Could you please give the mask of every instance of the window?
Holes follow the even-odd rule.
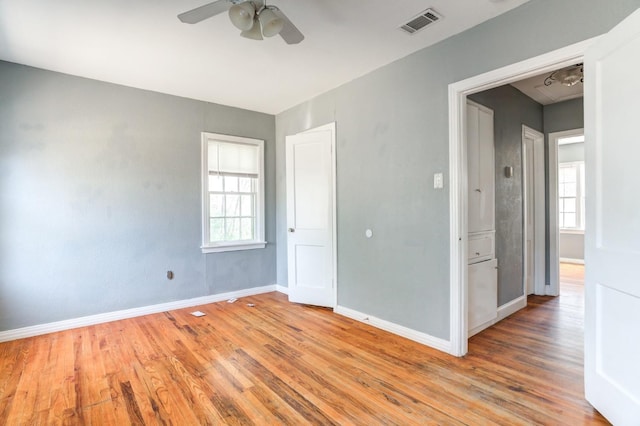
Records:
[[[584,230],[584,161],[579,162],[559,163],[559,225],[560,229],[569,230]]]
[[[204,253],[261,248],[265,248],[264,231],[264,187],[263,164],[264,141],[255,139],[209,133],[202,133],[203,236],[202,249]]]

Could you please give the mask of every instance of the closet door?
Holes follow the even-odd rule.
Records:
[[[487,108],[469,101],[467,105],[467,149],[468,193],[468,233],[494,230],[495,225],[494,186],[495,185],[493,111]]]

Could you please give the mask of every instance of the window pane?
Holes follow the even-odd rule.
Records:
[[[559,215],[559,228],[564,228],[564,214],[561,212]]]
[[[245,218],[241,219],[241,239],[244,240],[253,240],[254,238],[254,220],[249,218]]]
[[[567,228],[575,228],[576,226],[576,215],[573,213],[565,213],[564,216],[564,227]]]
[[[224,196],[220,194],[210,194],[210,212],[209,210],[210,217],[224,217]]]
[[[254,179],[250,178],[239,178],[239,191],[242,192],[253,192],[252,183]]]
[[[227,192],[238,192],[238,177],[230,176],[225,176],[224,179],[224,191]]]
[[[240,195],[225,195],[225,215],[228,217],[236,217],[240,216]]]
[[[249,216],[253,216],[253,196],[251,195],[242,195],[241,198],[241,216],[245,217]]]
[[[573,198],[567,198],[563,200],[563,210],[561,210],[565,213],[575,213],[576,211],[576,200]]]
[[[225,226],[225,239],[228,241],[236,241],[240,239],[240,219],[227,219]]]
[[[572,182],[576,182],[576,166],[568,166],[560,169],[560,181],[565,183]]]
[[[210,219],[210,241],[213,242],[219,241],[223,241],[225,236],[224,233],[224,219]]]
[[[212,192],[221,192],[223,191],[223,187],[222,183],[223,181],[223,177],[218,175],[209,175],[209,191]]]
[[[203,160],[207,162],[208,167],[202,171],[205,184],[203,199],[206,209],[202,224],[209,241],[203,241],[203,252],[210,248],[217,252],[217,246],[232,246],[240,242],[249,242],[259,239],[264,239],[262,224],[264,220],[263,203],[263,177],[261,173],[263,165],[263,141],[249,138],[230,137],[204,132],[203,152],[207,154]]]
[[[576,190],[576,184],[574,183],[569,183],[565,184],[564,192],[564,196],[570,197],[574,197],[577,195]]]
[[[562,183],[560,183],[559,188],[559,197],[564,197],[565,195],[565,185]]]

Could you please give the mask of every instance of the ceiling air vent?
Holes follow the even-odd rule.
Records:
[[[427,9],[412,19],[408,22],[400,26],[400,29],[409,34],[414,34],[423,29],[429,25],[443,18],[441,15],[432,9]]]

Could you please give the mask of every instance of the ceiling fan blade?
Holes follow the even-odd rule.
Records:
[[[278,17],[282,19],[284,24],[282,29],[279,34],[287,44],[297,44],[304,40],[304,36],[286,16],[281,10],[277,9],[273,9],[273,11]]]
[[[227,11],[230,6],[230,0],[218,0],[183,13],[178,15],[179,20],[185,23],[194,24],[219,14]]]

